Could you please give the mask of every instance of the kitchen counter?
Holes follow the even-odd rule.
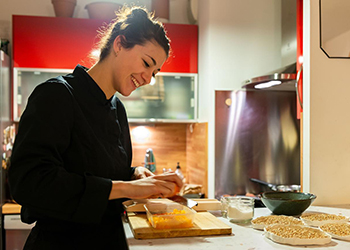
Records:
[[[2,207],[2,214],[20,214],[21,206],[19,204],[11,203],[5,203]]]
[[[250,225],[240,225],[231,223],[226,219],[221,217],[221,213],[218,211],[211,211],[215,216],[228,225],[232,227],[232,235],[228,236],[213,236],[191,237],[172,238],[162,239],[153,239],[139,240],[135,239],[130,228],[128,223],[124,223],[124,226],[130,250],[162,250],[166,248],[168,250],[199,250],[206,249],[210,250],[215,249],[240,249],[251,250],[288,249],[303,249],[307,248],[316,249],[332,249],[341,250],[350,249],[350,242],[332,239],[332,242],[326,245],[320,246],[311,246],[307,247],[301,246],[291,246],[279,244],[267,239],[263,235],[263,231],[254,230]],[[340,205],[335,207],[316,206],[312,206],[306,211],[312,211],[337,214],[341,213],[346,216],[350,217],[350,205]],[[3,214],[20,214],[20,205],[7,203],[3,207]],[[272,214],[267,208],[256,208],[254,217],[257,217]]]
[[[212,211],[212,213],[225,223],[232,227],[232,235],[226,236],[212,236],[190,237],[159,239],[153,239],[139,240],[135,239],[130,228],[128,223],[124,223],[125,232],[129,244],[130,250],[161,250],[165,249],[170,250],[202,250],[206,249],[210,250],[215,249],[239,249],[251,250],[288,249],[303,249],[307,248],[318,249],[332,249],[341,250],[350,249],[350,242],[332,239],[331,243],[321,246],[289,246],[276,243],[264,237],[263,231],[255,230],[249,225],[240,225],[231,223],[226,219],[221,217],[221,213],[218,211]],[[311,206],[307,211],[323,212],[325,213],[342,214],[350,217],[350,209],[329,207]],[[267,208],[256,208],[254,217],[257,217],[272,214]]]

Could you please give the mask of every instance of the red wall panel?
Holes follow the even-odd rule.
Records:
[[[77,64],[81,64],[87,67],[91,67],[95,61],[89,55],[98,39],[98,29],[107,23],[102,20],[55,17],[23,16],[15,15],[13,18],[13,53],[14,67],[31,68],[45,68],[68,69],[73,69]],[[195,25],[165,24],[166,29],[171,40],[172,52],[168,60],[162,68],[162,72],[198,73],[198,27]]]
[[[45,68],[59,68],[72,69],[79,63],[88,66],[93,65],[89,61],[88,56],[94,44],[97,40],[96,37],[98,28],[101,26],[101,21],[86,19],[77,19],[56,17],[18,16],[13,16],[13,53],[14,67]]]
[[[164,65],[163,64],[162,72],[170,72],[193,73],[198,73],[198,26],[194,25],[172,24],[165,24],[168,36],[171,41],[171,47],[172,51],[168,59]]]

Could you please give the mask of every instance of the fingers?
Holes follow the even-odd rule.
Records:
[[[139,179],[146,178],[150,176],[154,176],[154,175],[151,171],[146,168],[142,166],[139,166],[135,168],[134,177],[133,179]]]
[[[125,197],[133,199],[148,198],[169,197],[175,195],[182,186],[183,185],[181,179],[174,173],[166,173],[159,175],[153,175],[143,178],[127,182],[128,188],[124,188],[123,190]],[[142,171],[143,170],[141,167],[134,170],[142,170],[134,173],[136,174],[140,174],[140,172],[147,175],[147,171]]]
[[[158,197],[169,197],[173,196],[178,193],[181,188],[183,184],[182,181],[176,174],[175,174],[168,173],[164,174],[152,177],[154,180],[155,178],[158,188]]]
[[[154,176],[155,174],[150,171],[150,170],[145,168],[144,177],[145,178],[150,176]]]
[[[180,188],[183,186],[183,182],[182,181],[178,176],[176,173],[171,172],[167,172],[153,177],[154,178],[165,181],[169,182],[173,182],[174,183]]]

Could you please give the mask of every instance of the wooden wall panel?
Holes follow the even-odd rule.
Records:
[[[194,184],[198,184],[202,185],[202,191],[207,197],[208,193],[208,131],[208,123],[196,123],[187,125],[186,144],[187,166],[187,173],[188,183]]]
[[[194,184],[199,184],[203,186],[202,191],[207,197],[208,191],[208,178],[207,174],[208,164],[208,124],[206,123],[185,124],[181,123],[166,123],[162,124],[154,124],[147,126],[142,126],[147,130],[143,130],[142,136],[137,136],[135,132],[138,128],[143,127],[136,124],[130,124],[131,135],[133,146],[133,159],[132,166],[137,166],[144,165],[144,159],[147,148],[152,148],[156,162],[156,174],[162,173],[163,168],[175,170],[177,162],[179,162],[187,183]],[[144,136],[148,133],[148,136]]]
[[[187,124],[179,123],[165,123],[163,124],[153,124],[149,126],[144,126],[149,132],[149,136],[140,139],[139,137],[135,135],[135,128],[140,127],[135,124],[131,124],[130,128],[133,147],[133,159],[132,166],[137,166],[144,165],[144,159],[147,148],[152,148],[156,162],[156,174],[162,173],[163,168],[175,170],[178,161],[180,165],[185,176],[186,176],[186,132]]]

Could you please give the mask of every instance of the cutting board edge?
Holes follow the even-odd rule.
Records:
[[[183,231],[183,233],[174,234],[172,231],[172,235],[170,235],[166,233],[154,234],[152,233],[148,234],[135,232],[138,230],[132,230],[135,239],[140,239],[138,240],[147,239],[171,238],[186,237],[190,237],[211,236],[215,236],[234,235],[232,232],[232,228],[229,228],[225,229],[217,229],[209,231],[201,230],[200,229],[191,231],[190,232]],[[180,232],[182,231],[177,231]]]
[[[146,239],[169,238],[185,237],[206,236],[231,235],[232,235],[232,228],[224,223],[208,212],[200,212],[199,215],[203,216],[209,220],[217,228],[212,228],[204,226],[199,228],[180,229],[164,230],[160,230],[152,229],[148,223],[145,214],[140,214],[128,213],[129,217],[129,222],[130,228],[133,234],[135,239]],[[135,228],[132,224],[141,225],[136,222],[139,220],[142,222],[143,226],[139,228]],[[144,226],[146,221],[147,223],[147,227]],[[195,220],[200,218],[197,217]]]

